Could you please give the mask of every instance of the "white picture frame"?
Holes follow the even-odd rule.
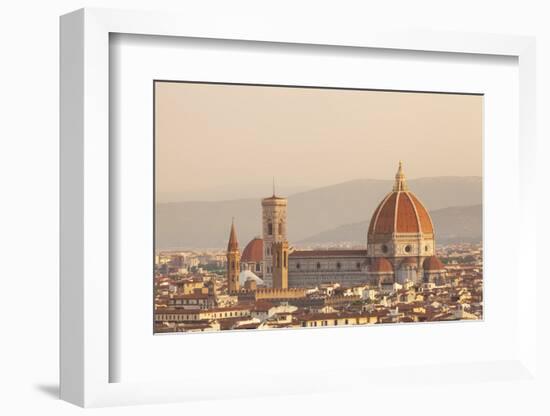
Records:
[[[502,380],[537,383],[536,339],[536,321],[530,318],[536,314],[535,286],[538,277],[532,250],[525,243],[536,241],[535,192],[535,42],[534,38],[504,35],[381,31],[367,28],[347,33],[303,32],[257,21],[234,23],[220,21],[207,26],[190,16],[174,14],[98,9],[83,9],[61,17],[61,314],[61,398],[82,407],[179,401],[220,397],[242,397],[286,393],[302,394],[359,388],[362,382],[373,390],[380,380],[398,378],[411,388],[419,383],[448,382],[453,378],[475,382]],[[117,306],[111,304],[109,277],[112,265],[109,258],[110,228],[112,224],[110,201],[110,173],[113,169],[109,145],[109,36],[113,33],[314,45],[463,54],[501,55],[517,57],[519,70],[519,177],[515,178],[520,187],[519,194],[518,237],[517,254],[522,266],[522,279],[529,290],[518,288],[514,318],[519,322],[516,348],[508,359],[464,363],[446,362],[408,367],[369,369],[368,373],[342,365],[341,369],[333,370],[336,382],[322,382],[314,375],[303,374],[290,380],[286,374],[266,374],[267,383],[251,383],[244,392],[236,387],[228,388],[222,380],[213,380],[208,391],[192,387],[202,376],[193,374],[192,381],[168,381],[112,382],[111,364],[119,358],[110,347],[110,311]]]

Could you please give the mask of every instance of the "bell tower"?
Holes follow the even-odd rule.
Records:
[[[273,282],[272,287],[278,289],[288,289],[288,255],[289,251],[288,246],[288,242],[286,240],[282,241],[273,243],[273,276],[272,278]]]
[[[239,285],[240,263],[240,254],[234,221],[232,221],[229,240],[228,244],[226,258],[227,256],[227,268],[228,290],[230,292],[238,292],[240,287]]]
[[[273,277],[274,269],[274,249],[273,244],[277,242],[287,242],[287,198],[276,196],[275,189],[273,185],[273,193],[271,197],[262,199],[262,234],[264,249],[263,257],[264,265],[264,281],[268,287],[274,287]],[[288,242],[287,244],[287,252],[288,250]]]

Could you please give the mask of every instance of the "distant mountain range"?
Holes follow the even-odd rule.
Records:
[[[161,193],[157,194],[157,202],[164,203],[188,201],[222,201],[234,199],[234,195],[239,195],[239,199],[258,199],[265,195],[271,189],[270,185],[266,186],[265,182],[260,184],[250,184],[245,187],[241,185],[223,184],[214,187],[169,193]],[[284,195],[290,195],[316,188],[315,187],[302,185],[285,185],[277,184],[277,191]]]
[[[384,195],[391,191],[393,181],[383,180],[360,179],[289,195],[288,200],[288,236],[291,244],[348,241],[365,242],[368,223],[374,210]],[[235,220],[241,248],[253,237],[261,234],[261,200],[257,198],[219,201],[188,201],[157,204],[157,241],[159,249],[180,248],[220,248],[226,245],[232,216]],[[430,211],[435,224],[438,241],[479,241],[481,230],[482,181],[480,177],[436,177],[416,179],[408,181],[409,186]]]
[[[482,205],[476,205],[474,206],[445,208],[431,212],[431,216],[436,232],[436,242],[441,243],[468,242],[477,242],[481,241],[482,235]],[[330,230],[319,233],[296,243],[298,245],[302,245],[325,244],[335,242],[344,242],[354,244],[366,244],[367,238],[367,234],[370,220],[357,223],[343,225]]]

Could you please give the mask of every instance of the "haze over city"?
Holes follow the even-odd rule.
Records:
[[[281,194],[288,195],[320,187],[358,179],[387,179],[392,177],[396,160],[405,160],[410,179],[447,176],[480,177],[482,173],[482,95],[465,95],[291,88],[158,82],[156,86],[156,172],[157,202],[225,200],[258,197],[270,191],[273,176]]]
[[[156,83],[156,106],[155,313],[155,333],[318,327],[483,319],[482,172],[482,96],[177,83]]]

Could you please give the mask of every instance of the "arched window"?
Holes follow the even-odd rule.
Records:
[[[284,223],[281,221],[279,224],[278,234],[281,235],[283,235],[284,231]]]
[[[273,235],[273,225],[271,221],[269,222],[268,223],[268,235]]]
[[[336,266],[338,271],[339,270],[341,269],[341,263],[339,262],[337,262]]]
[[[321,265],[318,261],[316,265],[317,269],[320,269],[321,267]]]

